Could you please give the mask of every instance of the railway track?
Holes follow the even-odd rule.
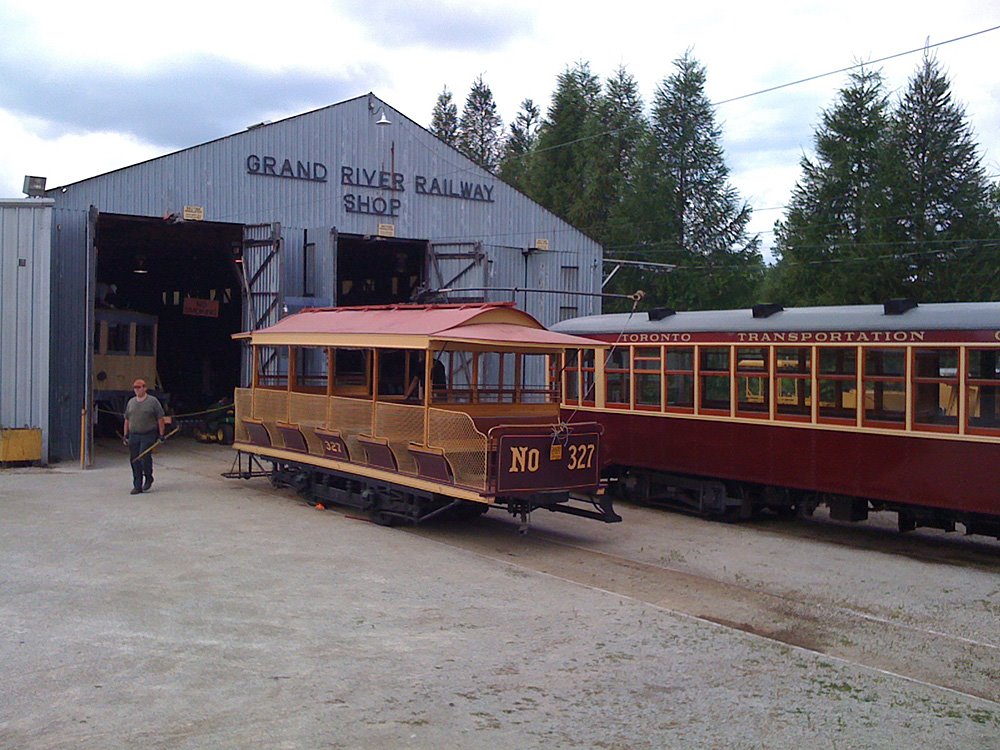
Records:
[[[688,616],[938,688],[1000,704],[1000,631],[993,630],[992,638],[979,633],[963,634],[964,624],[950,621],[945,612],[932,624],[917,621],[906,610],[889,615],[850,598],[844,599],[829,591],[797,592],[736,571],[737,581],[728,581],[665,562],[650,562],[644,546],[639,554],[609,549],[602,537],[592,542],[583,526],[576,537],[560,528],[535,526],[527,537],[515,536],[516,522],[491,514],[472,524],[441,524],[409,529],[411,533],[497,561],[647,603],[667,612]],[[904,590],[925,578],[924,565],[941,563],[908,560],[915,580],[898,584]],[[653,522],[662,521],[665,532],[675,516],[661,513]],[[997,587],[993,615],[1000,615],[1000,587]],[[704,535],[709,536],[721,526],[704,523]],[[1000,557],[996,558],[994,571],[1000,571]],[[988,566],[989,556],[978,562]]]

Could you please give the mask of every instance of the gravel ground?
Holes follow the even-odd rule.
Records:
[[[105,445],[91,471],[62,467],[0,472],[0,748],[481,748],[1000,748],[1000,704],[700,619],[669,607],[522,565],[524,540],[511,531],[517,524],[497,524],[490,555],[455,546],[446,539],[379,527],[339,513],[317,511],[257,480],[249,483],[218,478],[233,458],[227,449],[177,442],[162,449],[152,493],[132,498],[124,450]],[[676,516],[669,542],[654,534],[643,509],[626,509],[626,523],[611,527],[547,514],[534,521],[538,535],[566,532],[566,540],[683,568],[730,583],[789,593],[831,588],[831,564],[839,575],[831,598],[897,618],[899,610],[921,628],[948,627],[996,645],[1000,584],[994,568],[955,574],[962,567],[785,535],[755,527],[722,527]]]

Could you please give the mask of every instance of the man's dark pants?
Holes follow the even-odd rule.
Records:
[[[156,442],[158,435],[157,430],[142,433],[130,432],[128,437],[129,441],[129,448],[134,488],[141,490],[143,485],[143,476],[151,481],[153,476],[152,471],[152,454],[148,453],[136,462],[136,457],[153,446]]]

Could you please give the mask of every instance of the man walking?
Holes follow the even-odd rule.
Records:
[[[136,379],[133,385],[134,395],[128,402],[126,406],[123,432],[125,441],[129,448],[133,480],[133,488],[130,494],[135,495],[149,490],[153,482],[152,463],[152,455],[148,451],[157,441],[164,439],[165,427],[164,409],[156,397],[148,394],[144,379]],[[138,455],[147,452],[141,459],[137,460]]]

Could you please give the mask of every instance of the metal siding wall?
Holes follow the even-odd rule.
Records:
[[[284,255],[283,260],[283,284],[284,296],[301,296],[303,292],[304,243],[305,233],[303,229],[295,227],[288,227],[282,226],[282,238],[283,242],[281,251]]]
[[[380,223],[393,223],[398,238],[459,242],[480,241],[492,261],[493,285],[524,286],[523,268],[517,248],[533,247],[537,239],[549,240],[550,250],[532,256],[532,287],[558,288],[561,260],[569,255],[579,258],[581,285],[593,293],[599,287],[601,249],[596,243],[471,161],[377,98],[362,97],[246,131],[107,174],[49,192],[59,205],[84,210],[91,204],[106,212],[151,216],[181,211],[186,204],[204,206],[206,220],[236,223],[281,222],[287,243],[286,278],[293,293],[299,288],[301,228],[334,227],[342,234],[376,234]],[[326,165],[327,181],[320,182],[247,174],[247,157],[252,154]],[[450,181],[457,190],[463,180],[492,189],[492,203],[415,192],[415,176]],[[342,169],[394,171],[404,177],[403,191],[341,184]],[[346,211],[345,196],[401,201],[397,217]],[[558,320],[559,295],[528,295],[528,310],[548,325]],[[592,298],[578,298],[580,315],[599,311]],[[391,125],[376,126],[375,116],[383,107]]]
[[[51,321],[50,342],[52,357],[49,393],[50,423],[50,457],[54,460],[79,459],[80,414],[84,405],[86,388],[84,362],[92,342],[93,332],[85,330],[85,316],[87,273],[87,239],[88,209],[68,210],[56,208],[53,215],[53,244],[51,268]]]
[[[15,428],[28,427],[42,429],[42,459],[47,462],[49,437],[48,421],[49,413],[49,313],[52,200],[26,200],[22,201],[0,201],[0,427]]]

